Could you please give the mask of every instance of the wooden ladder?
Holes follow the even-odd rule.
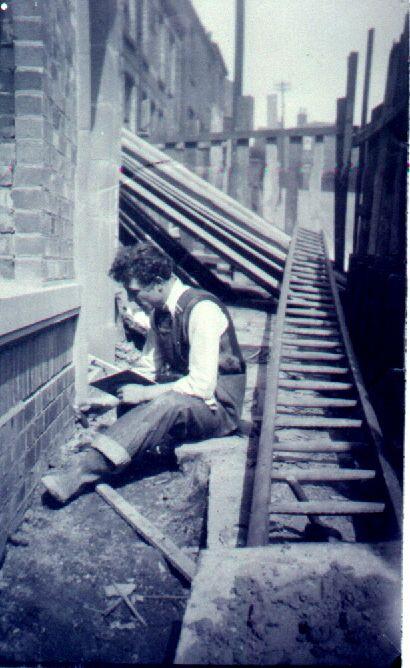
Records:
[[[331,264],[328,259],[322,235],[300,227],[295,231],[286,265],[267,370],[267,382],[248,536],[248,547],[268,543],[270,523],[279,515],[305,515],[314,524],[324,526],[317,516],[380,514],[385,510],[385,500],[309,499],[302,484],[369,481],[382,474],[399,526],[402,506],[400,486],[394,473],[384,456],[381,431],[364,386],[349,337]],[[374,445],[366,460],[372,463],[370,468],[341,468],[337,465],[314,467],[313,461],[307,469],[288,465],[277,470],[272,465],[276,453],[298,453],[295,457],[318,453],[354,453]],[[271,486],[274,481],[287,482],[295,500],[271,500]],[[287,430],[297,430],[297,439],[280,438]],[[337,416],[326,414],[337,411]]]

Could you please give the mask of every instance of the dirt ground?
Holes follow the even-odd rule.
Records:
[[[0,575],[0,665],[18,665],[64,662],[74,663],[171,663],[177,642],[189,587],[168,564],[159,551],[148,545],[94,492],[83,495],[65,507],[54,509],[39,488],[20,528],[12,537]],[[172,457],[150,455],[145,458],[143,471],[129,470],[126,477],[112,481],[122,495],[180,546],[188,548],[187,553],[195,559],[203,531],[207,491],[207,472],[192,465],[183,472],[178,470]],[[118,597],[108,598],[104,588],[114,583],[135,584],[135,591],[129,598],[147,625],[135,618],[124,602],[109,614],[103,614]],[[52,464],[58,466],[71,458],[76,450],[79,436],[85,437],[89,430],[78,428],[77,435],[56,456]]]
[[[265,560],[264,564],[255,559],[255,577],[236,569],[229,592],[211,593],[212,605],[208,610],[209,614],[189,623],[188,628],[197,640],[188,649],[184,658],[200,664],[234,665],[305,665],[385,668],[399,665],[400,643],[400,590],[397,580],[392,579],[388,571],[367,569],[367,573],[358,574],[356,566],[331,560],[324,568],[299,564],[299,568],[288,577],[284,577],[287,560],[296,554],[290,550],[288,558],[281,556],[276,563]],[[222,574],[217,571],[215,578],[220,579]]]

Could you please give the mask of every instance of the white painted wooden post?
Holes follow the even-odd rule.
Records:
[[[266,140],[265,157],[266,163],[263,182],[262,207],[262,213],[263,217],[266,221],[279,226],[280,222],[277,211],[279,194],[279,172],[278,149],[276,138],[273,137]]]
[[[223,158],[223,146],[221,141],[212,141],[210,148],[210,157],[209,180],[212,185],[223,190],[224,171]]]

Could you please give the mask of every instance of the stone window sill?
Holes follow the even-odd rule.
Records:
[[[73,281],[57,283],[43,287],[37,286],[33,287],[28,284],[17,284],[13,281],[6,281],[0,284],[0,346],[54,323],[78,315],[81,305],[79,284]]]

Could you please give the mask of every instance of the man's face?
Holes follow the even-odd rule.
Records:
[[[165,301],[163,295],[162,284],[157,282],[153,283],[148,286],[141,285],[137,279],[133,278],[130,282],[128,288],[128,292],[130,299],[134,300],[145,312],[149,312],[156,307],[163,306]]]

